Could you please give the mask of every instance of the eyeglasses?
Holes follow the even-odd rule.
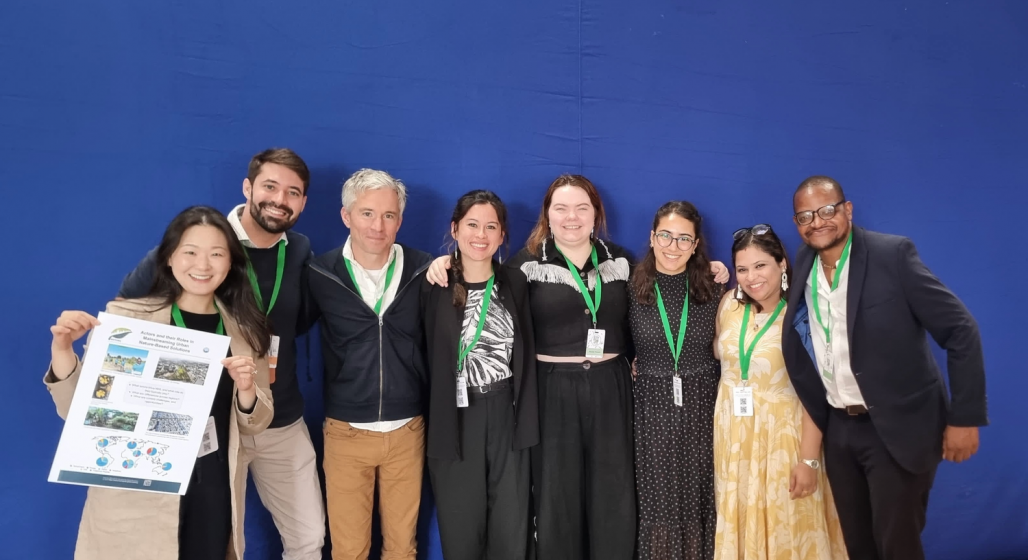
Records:
[[[831,220],[835,215],[837,211],[837,206],[844,204],[847,201],[844,199],[839,202],[821,207],[814,211],[806,211],[795,213],[794,217],[798,225],[807,225],[812,222],[815,214],[823,220]]]
[[[752,236],[764,235],[772,231],[772,227],[768,224],[758,224],[748,228],[743,228],[736,230],[733,234],[733,240],[737,241],[743,237],[747,233],[754,235]]]
[[[676,242],[678,248],[683,251],[687,251],[693,247],[696,243],[696,239],[687,235],[683,235],[679,237],[674,237],[668,232],[663,231],[655,233],[655,235],[658,245],[664,248],[669,247],[673,241]]]

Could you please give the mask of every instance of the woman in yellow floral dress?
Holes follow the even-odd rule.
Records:
[[[787,375],[781,348],[784,310],[790,276],[785,248],[769,226],[764,224],[736,231],[732,254],[739,288],[724,295],[718,314],[715,350],[723,368],[715,411],[714,442],[715,492],[717,515],[715,554],[716,560],[834,560],[847,558],[839,522],[822,464],[821,433],[804,410]]]

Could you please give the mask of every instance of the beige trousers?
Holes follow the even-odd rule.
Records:
[[[329,526],[332,539],[333,560],[363,560],[368,558],[371,542],[371,528],[376,480],[379,493],[379,508],[383,541],[381,560],[414,560],[416,553],[416,528],[420,504],[425,448],[425,424],[423,416],[417,416],[401,428],[384,433],[353,428],[349,423],[328,419],[325,426],[325,469]]]
[[[283,560],[321,560],[325,533],[325,517],[321,487],[316,467],[316,454],[306,425],[302,418],[290,425],[280,428],[270,428],[255,436],[241,436],[241,468],[248,466],[263,504],[271,514],[283,542]]]

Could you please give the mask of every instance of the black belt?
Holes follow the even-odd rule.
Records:
[[[510,376],[509,377],[499,381],[483,385],[469,385],[467,388],[469,395],[483,395],[510,389],[512,385]]]
[[[845,414],[849,416],[858,416],[863,415],[868,413],[868,408],[863,405],[849,405],[842,408],[833,408],[841,414]]]

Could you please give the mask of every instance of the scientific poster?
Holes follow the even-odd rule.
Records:
[[[224,336],[105,313],[100,313],[82,362],[82,369],[48,479],[52,482],[178,494],[185,494],[208,421],[209,414],[223,368],[220,360],[226,357],[230,339]]]

